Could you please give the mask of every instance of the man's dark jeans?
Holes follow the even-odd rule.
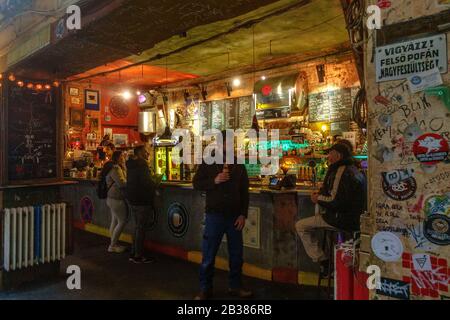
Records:
[[[229,266],[230,270],[229,277],[229,289],[240,289],[242,284],[243,246],[243,240],[242,231],[238,231],[234,225],[237,218],[235,217],[227,217],[222,214],[206,214],[205,229],[203,238],[202,249],[203,256],[200,271],[200,278],[201,290],[205,292],[212,290],[215,262],[215,258],[225,233],[227,236],[227,241],[229,257]]]
[[[135,230],[133,239],[133,243],[131,255],[133,257],[143,257],[144,251],[145,231],[147,223],[151,213],[152,207],[150,206],[137,206],[131,205],[132,215],[134,216],[135,224]]]

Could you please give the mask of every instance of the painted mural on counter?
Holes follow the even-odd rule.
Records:
[[[376,68],[388,60],[366,57],[368,83],[369,115],[370,165],[369,181],[370,185],[369,204],[370,219],[372,223],[371,248],[369,265],[379,265],[382,271],[382,287],[371,293],[371,299],[443,299],[450,296],[450,160],[449,156],[450,132],[450,107],[443,97],[450,89],[450,76],[448,72],[448,57],[449,35],[440,34],[416,40],[428,43],[428,47],[419,49],[424,53],[413,59],[416,64],[425,66],[433,62],[435,67],[412,73],[404,68],[407,60],[397,59],[389,60],[390,70],[404,70],[404,74],[387,75],[385,80]],[[384,17],[392,22],[399,22],[426,4],[439,12],[437,1],[422,1],[407,8],[394,3],[382,9]],[[389,52],[375,48],[374,52],[385,57]],[[434,39],[440,39],[446,41],[436,49]],[[367,52],[372,52],[373,43],[369,41]],[[397,19],[391,19],[395,13]],[[397,47],[393,44],[388,49]],[[414,42],[412,37],[411,50]]]

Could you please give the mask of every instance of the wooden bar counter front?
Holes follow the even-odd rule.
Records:
[[[307,285],[316,285],[318,268],[306,254],[302,245],[295,232],[295,222],[299,219],[314,215],[314,207],[310,199],[311,190],[293,190],[279,191],[253,186],[250,190],[250,209],[244,233],[244,274],[249,276],[277,282]],[[201,247],[205,216],[204,212],[205,198],[202,192],[194,190],[191,183],[165,182],[159,189],[154,212],[150,213],[151,217],[148,227],[146,247],[151,250],[197,263],[201,263]],[[63,187],[64,197],[73,205],[73,218],[75,227],[108,237],[108,230],[111,217],[105,200],[99,200],[96,194],[97,180],[78,179],[78,184]],[[216,268],[228,270],[226,244],[221,246],[216,263]],[[131,216],[121,240],[130,243],[134,222]]]

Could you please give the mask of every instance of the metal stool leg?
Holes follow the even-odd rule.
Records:
[[[327,298],[330,298],[331,296],[331,287],[332,275],[332,271],[334,259],[334,243],[335,245],[334,233],[333,233],[329,243],[328,260],[328,273],[327,278],[328,276],[327,291]]]
[[[318,296],[320,299],[321,289],[321,283],[323,279],[322,274],[319,268],[318,280],[317,287],[318,292]],[[327,241],[328,231],[326,230],[324,230],[324,233],[322,245],[322,250],[326,251]]]

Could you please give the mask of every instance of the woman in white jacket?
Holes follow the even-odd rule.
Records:
[[[126,186],[126,174],[125,159],[123,153],[120,151],[115,151],[112,156],[111,164],[108,164],[112,167],[107,174],[106,178],[106,182],[108,189],[107,204],[111,211],[112,218],[110,228],[111,242],[107,252],[121,253],[125,251],[125,247],[118,245],[118,241],[127,221],[128,210],[123,191]]]

